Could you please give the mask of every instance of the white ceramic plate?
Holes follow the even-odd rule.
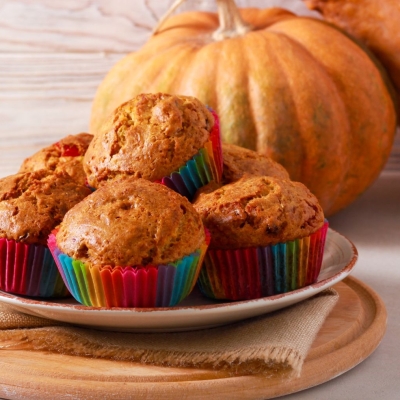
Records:
[[[322,266],[318,281],[314,284],[291,292],[259,299],[234,302],[213,301],[203,297],[199,291],[195,290],[182,302],[178,306],[167,308],[95,308],[81,305],[71,298],[59,300],[47,301],[36,300],[6,293],[0,291],[0,302],[5,303],[13,309],[28,314],[97,329],[120,331],[141,332],[173,331],[192,330],[227,324],[274,311],[292,305],[310,297],[344,279],[352,270],[356,262],[358,254],[354,245],[347,238],[329,228]]]

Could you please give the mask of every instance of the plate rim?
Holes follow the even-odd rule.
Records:
[[[124,314],[169,313],[173,313],[191,311],[199,311],[223,308],[239,308],[246,304],[273,302],[280,299],[289,297],[293,298],[313,289],[317,289],[317,293],[332,286],[343,279],[350,274],[356,263],[358,258],[358,252],[356,247],[353,242],[344,235],[329,227],[327,232],[331,235],[339,235],[349,244],[352,252],[351,258],[343,269],[331,276],[307,286],[288,292],[256,299],[233,301],[222,301],[214,304],[173,306],[173,307],[144,308],[132,307],[97,307],[87,306],[80,304],[65,304],[54,301],[39,300],[25,297],[18,295],[0,291],[0,303],[27,308],[30,306],[34,309],[39,310],[50,310],[52,309],[60,311],[64,309],[73,312],[79,312],[86,313],[106,311],[107,312],[115,312],[119,314]]]

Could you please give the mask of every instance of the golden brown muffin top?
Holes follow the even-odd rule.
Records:
[[[223,161],[223,182],[226,184],[238,180],[246,175],[265,176],[275,177],[285,179],[289,179],[289,174],[283,166],[266,156],[245,148],[232,144],[222,143]]]
[[[47,239],[49,234],[61,221],[67,211],[91,193],[90,189],[78,184],[66,173],[53,173],[47,169],[31,172],[21,173],[0,179],[0,237],[10,239],[29,244],[40,244],[47,245]]]
[[[224,186],[211,193],[203,193],[199,195],[194,204],[195,209],[199,212],[204,224],[211,234],[210,248],[232,249],[249,247],[266,246],[284,242],[307,236],[319,229],[323,225],[324,219],[323,211],[316,198],[302,183],[271,177],[248,177]]]
[[[65,172],[73,178],[80,184],[84,184],[86,180],[86,176],[83,169],[83,157],[93,137],[93,135],[86,133],[78,133],[80,134],[66,136],[59,141],[44,148],[24,160],[19,170],[20,173],[36,171],[42,169],[48,169],[55,172]]]
[[[222,181],[219,183],[212,181],[198,190],[196,194],[195,199],[202,193],[210,193],[226,184],[231,183],[245,177],[258,176],[267,176],[285,179],[290,179],[288,173],[284,167],[270,158],[248,149],[232,144],[222,143],[223,167]]]
[[[84,168],[90,185],[97,188],[103,182],[119,176],[129,175],[154,181],[168,175],[182,166],[198,152],[209,138],[211,130],[214,124],[214,119],[210,111],[197,99],[193,97],[157,93],[155,94],[141,94],[118,107],[108,119],[92,141],[84,158]]]
[[[176,261],[198,249],[204,243],[205,237],[204,228],[200,217],[186,198],[160,184],[133,177],[125,177],[105,184],[68,212],[65,217],[56,236],[57,244],[62,252],[73,258],[91,265],[132,266],[136,265],[163,264]]]

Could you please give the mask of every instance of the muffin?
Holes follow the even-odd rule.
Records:
[[[84,166],[89,185],[95,188],[106,182],[121,176],[129,176],[160,182],[190,199],[192,198],[197,189],[211,181],[219,181],[222,173],[222,158],[220,145],[219,126],[216,114],[205,106],[197,98],[186,96],[178,96],[160,93],[153,94],[141,94],[119,106],[96,134],[85,155]]]
[[[222,143],[222,149],[223,167],[222,178],[220,182],[213,181],[199,189],[199,190],[196,194],[197,197],[200,193],[209,193],[219,188],[224,185],[238,180],[247,176],[270,176],[285,179],[289,179],[289,174],[283,166],[266,156],[234,144]]]
[[[49,238],[48,243],[65,283],[76,300],[85,305],[100,307],[150,307],[173,306],[189,294],[196,282],[207,244],[205,230],[200,217],[186,198],[164,186],[147,180],[131,176],[117,179],[102,186],[68,212],[59,227]]]
[[[310,284],[316,281],[321,267],[323,251],[328,224],[324,219],[323,211],[315,196],[301,183],[272,177],[247,177],[226,185],[210,193],[200,194],[194,203],[194,207],[200,215],[211,236],[211,241],[199,279],[199,286],[206,296],[219,299],[237,300],[258,298],[290,291]]]
[[[47,239],[52,230],[59,224],[67,211],[92,192],[87,188],[78,184],[66,173],[53,173],[48,170],[39,170],[37,171],[17,174],[0,179],[0,289],[7,292],[30,296],[40,297],[63,296],[68,294],[51,255],[47,247]]]
[[[223,165],[223,173],[222,182],[225,184],[233,182],[241,178],[246,175],[263,176],[277,177],[283,179],[289,179],[289,174],[283,166],[266,156],[245,148],[232,144],[222,143]]]
[[[83,169],[83,157],[93,137],[93,135],[86,133],[80,133],[75,135],[69,135],[57,142],[40,150],[36,153],[24,160],[19,170],[20,173],[36,171],[42,169],[47,169],[56,172],[65,172],[73,178],[78,183],[85,184],[86,180],[86,176]]]

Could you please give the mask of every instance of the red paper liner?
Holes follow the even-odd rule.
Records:
[[[205,296],[216,299],[241,300],[254,299],[292,291],[316,282],[321,268],[324,249],[328,227],[327,220],[321,229],[307,237],[284,243],[263,247],[228,250],[209,249],[206,254],[203,267],[200,273],[198,283],[201,290]]]
[[[56,265],[48,248],[41,245],[26,244],[2,238],[0,240],[0,290],[10,293],[34,297],[63,297],[70,295],[59,273]]]

